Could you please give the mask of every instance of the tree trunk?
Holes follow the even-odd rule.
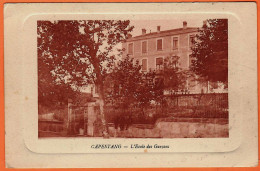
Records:
[[[94,70],[96,74],[97,79],[96,81],[96,85],[95,85],[98,89],[99,100],[100,114],[102,125],[102,133],[104,138],[108,138],[109,136],[107,127],[107,123],[105,117],[104,109],[105,101],[104,84],[104,77],[102,77],[102,76],[99,64],[100,64],[100,62],[97,58],[96,60],[96,55],[97,51],[96,51],[90,56],[94,58],[92,65],[93,63]]]
[[[105,114],[104,110],[105,102],[104,97],[105,99],[104,92],[104,87],[102,83],[100,84],[102,85],[98,85],[99,93],[99,101],[100,113],[102,125],[102,133],[104,138],[108,138],[109,136],[107,127],[107,123],[105,118]]]

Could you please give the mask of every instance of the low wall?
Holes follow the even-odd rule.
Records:
[[[218,138],[216,137],[223,138],[229,136],[228,121],[227,119],[204,119],[182,118],[172,118],[170,119],[162,119],[157,121],[155,125],[140,124],[136,124],[132,125],[126,130],[115,129],[114,125],[112,123],[109,127],[109,133],[111,137],[137,138]]]
[[[38,123],[38,137],[51,137],[64,136],[66,135],[66,131],[65,127],[64,122],[51,120],[39,120]]]

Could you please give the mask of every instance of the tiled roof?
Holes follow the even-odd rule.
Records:
[[[198,28],[196,27],[188,27],[185,29],[181,28],[168,30],[157,32],[148,33],[146,34],[133,37],[126,40],[127,42],[130,41],[141,40],[153,38],[167,36],[172,35],[176,35],[185,33],[189,33],[198,31]]]

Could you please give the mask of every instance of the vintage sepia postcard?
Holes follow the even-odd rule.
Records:
[[[193,4],[163,3],[145,4],[133,3],[87,4],[6,4],[5,9],[5,79],[20,67],[21,71],[5,81],[7,98],[6,111],[7,165],[12,167],[133,167],[126,162],[132,160],[134,167],[241,166],[257,166],[257,83],[256,12],[254,3],[197,3]],[[23,162],[15,157],[15,153],[23,148],[23,154],[30,153],[29,158],[35,157],[32,163]],[[64,163],[68,155],[75,155],[69,163]],[[45,155],[55,162],[47,165]],[[142,163],[138,161],[143,155],[147,155]],[[15,37],[20,37],[19,43],[14,43]],[[14,109],[10,109],[15,104],[20,107]],[[241,164],[242,156],[248,156]],[[13,13],[18,9],[20,15]],[[17,141],[20,146],[14,147]],[[93,161],[100,157],[101,161]],[[239,160],[233,157],[239,155]],[[85,159],[92,161],[84,163]],[[19,137],[13,136],[20,133]],[[14,52],[12,47],[18,50]],[[114,156],[109,158],[108,154]],[[117,162],[120,157],[121,162]]]
[[[38,137],[92,137],[115,138],[200,138],[217,137],[224,138],[229,136],[228,120],[228,19],[209,19],[202,21],[191,21],[199,26],[188,27],[188,22],[180,20],[169,20],[37,20],[38,91]],[[179,23],[183,23],[182,28],[175,28]],[[151,27],[157,23],[156,30]],[[160,30],[162,28],[173,28],[173,29]],[[144,24],[151,30],[143,28]]]

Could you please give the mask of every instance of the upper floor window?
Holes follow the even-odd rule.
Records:
[[[195,35],[190,35],[189,38],[189,47],[193,47],[195,43]]]
[[[142,44],[142,52],[143,54],[147,53],[147,41],[143,41]]]
[[[156,70],[162,70],[163,68],[163,58],[161,57],[157,58],[156,59]]]
[[[128,46],[128,54],[132,55],[133,53],[133,43],[129,43]]]
[[[157,45],[156,46],[158,51],[163,49],[163,39],[157,39],[156,43],[157,41]]]
[[[142,71],[147,71],[147,61],[149,60],[145,59],[142,59]]]
[[[178,37],[173,37],[173,43],[172,41],[173,45],[172,43],[173,47],[174,50],[178,49],[178,44],[179,44],[178,40],[179,42]]]

